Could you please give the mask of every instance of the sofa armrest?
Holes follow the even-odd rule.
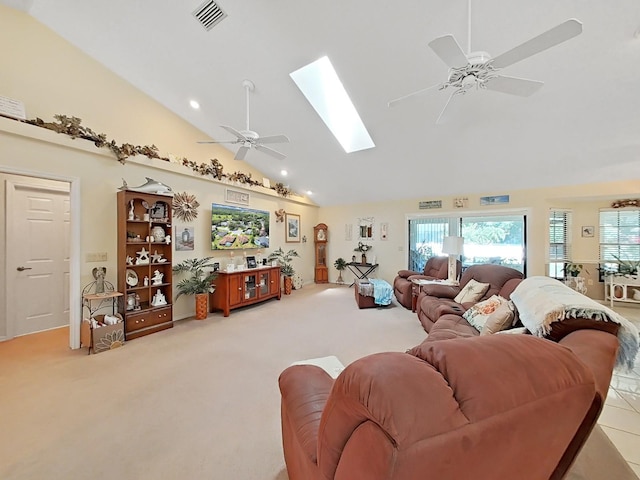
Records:
[[[440,298],[445,298],[452,299],[456,297],[460,291],[460,287],[458,286],[447,285],[433,284],[421,285],[421,291],[429,296]]]
[[[283,436],[291,435],[296,437],[301,452],[296,452],[315,462],[317,458],[317,445],[318,431],[322,414],[334,382],[330,375],[320,367],[313,365],[297,365],[286,368],[281,374],[278,381],[281,394],[281,405],[283,418],[287,418],[290,428],[288,432],[283,432]]]
[[[422,275],[422,272],[413,271],[409,270],[402,270],[398,271],[398,276],[402,278],[407,278],[413,275]]]

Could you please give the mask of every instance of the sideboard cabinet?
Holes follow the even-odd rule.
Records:
[[[170,196],[125,190],[117,192],[117,239],[118,291],[125,293],[120,309],[125,325],[125,338],[128,340],[172,327],[172,247],[171,242],[172,200]]]
[[[225,317],[229,316],[230,310],[264,301],[271,298],[281,299],[280,272],[280,267],[267,266],[235,271],[220,271],[215,281],[215,291],[210,296],[209,300],[210,312],[221,310]]]

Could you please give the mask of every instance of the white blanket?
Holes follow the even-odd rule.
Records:
[[[533,334],[537,336],[543,336],[549,333],[551,329],[551,323],[568,318],[587,318],[600,321],[607,321],[619,324],[618,337],[620,344],[616,367],[625,370],[632,370],[640,343],[638,329],[631,322],[607,307],[573,290],[559,281],[548,277],[540,276],[525,278],[516,288],[510,296],[516,307],[523,325]]]

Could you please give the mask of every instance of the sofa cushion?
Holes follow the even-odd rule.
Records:
[[[481,335],[488,335],[502,331],[512,326],[515,307],[511,301],[504,301],[493,313],[488,316],[481,331]]]
[[[469,308],[463,315],[464,319],[466,320],[479,331],[481,332],[489,316],[495,312],[506,300],[496,295],[494,295],[486,300],[477,303]]]
[[[476,302],[482,298],[482,297],[489,288],[491,284],[485,283],[480,283],[473,279],[470,279],[454,299],[454,301],[461,304],[467,302]]]

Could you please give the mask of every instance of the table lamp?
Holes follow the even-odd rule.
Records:
[[[464,237],[448,236],[443,238],[443,253],[448,254],[448,283],[455,283],[457,280],[457,265],[456,263],[457,257],[463,253],[463,247]]]

